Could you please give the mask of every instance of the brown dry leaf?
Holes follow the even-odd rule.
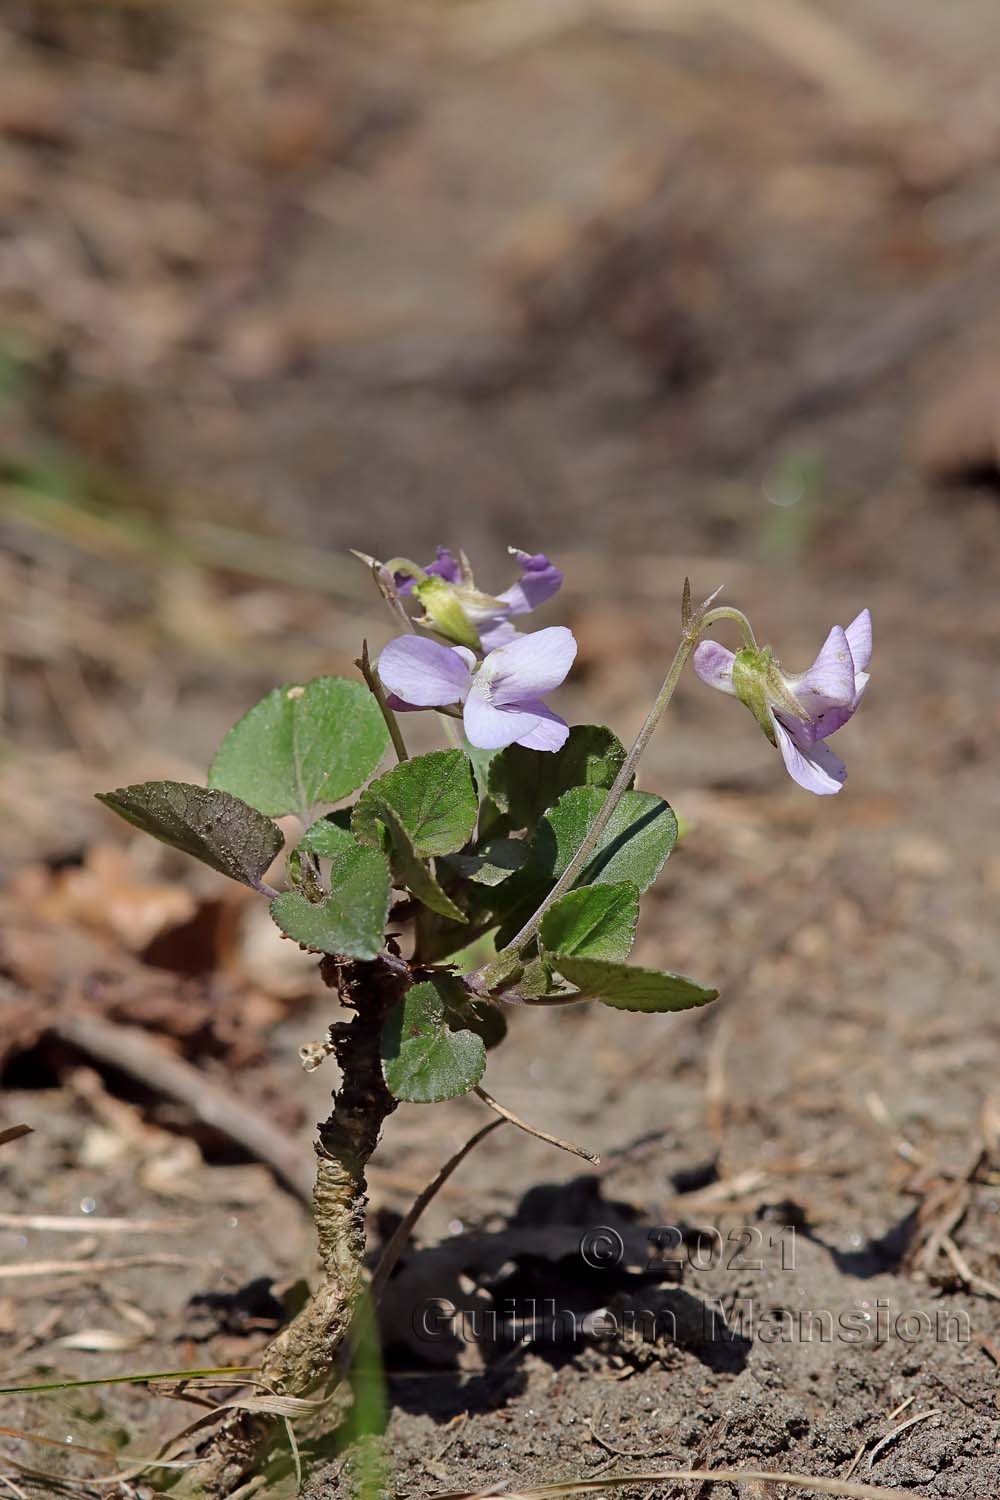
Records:
[[[52,877],[40,910],[47,920],[76,922],[113,936],[132,952],[142,952],[161,932],[190,921],[199,904],[193,892],[177,884],[148,879],[137,870],[127,851],[115,845],[98,844],[88,849],[82,866],[67,869]]]

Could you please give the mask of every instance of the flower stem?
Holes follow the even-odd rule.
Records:
[[[743,632],[745,644],[752,649],[757,650],[757,643],[749,620],[743,612],[730,606],[720,606],[704,614],[698,628],[700,633],[720,621],[729,620],[738,624]]]
[[[715,616],[728,615],[732,612],[721,609],[703,617],[698,612],[687,625],[661,688],[601,808],[578,849],[559,879],[534,913],[501,953],[520,953],[537,934],[545,913],[551,905],[570,889],[589,861],[624,792],[628,789],[640,760],[659,721],[671,700],[684,667],[696,644],[701,630]]]
[[[355,663],[361,672],[382,713],[399,762],[408,761],[409,755],[396,718],[386,699],[385,693],[380,680],[370,661],[367,640],[363,640],[362,655]]]

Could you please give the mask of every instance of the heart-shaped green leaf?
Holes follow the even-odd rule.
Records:
[[[456,749],[429,753],[404,762],[381,777],[365,790],[355,807],[352,818],[352,830],[361,841],[378,847],[380,840],[379,823],[388,824],[384,810],[388,809],[406,836],[415,854],[422,858],[456,853],[470,838],[475,826],[478,809],[469,760],[462,751]]]
[[[577,955],[621,961],[627,958],[633,944],[639,908],[639,890],[630,881],[613,884],[599,884],[572,891],[555,902],[545,913],[540,929],[541,944],[548,955]]]
[[[390,874],[387,860],[382,852],[361,846],[351,838],[351,845],[336,856],[331,866],[329,895],[320,902],[312,902],[299,890],[282,892],[271,904],[271,915],[282,931],[305,947],[321,952],[365,960],[373,960],[382,948],[390,898]]]
[[[234,793],[260,811],[275,815],[294,812],[304,816],[316,801],[335,802],[361,786],[378,766],[388,745],[388,733],[378,704],[364,685],[341,677],[319,677],[304,685],[278,687],[252,708],[226,735],[209,770],[209,785]]]
[[[625,759],[625,749],[615,735],[604,726],[580,725],[572,728],[562,749],[554,753],[537,751],[517,745],[509,746],[493,758],[489,766],[488,787],[491,798],[509,817],[513,828],[533,827],[543,813],[555,805],[565,792],[578,785],[610,788]]]
[[[654,1013],[676,1011],[707,1004],[718,997],[718,990],[703,987],[686,978],[668,972],[630,966],[597,958],[552,954],[549,959],[562,976],[580,989],[580,999],[595,998],[616,1009]]]
[[[463,1028],[457,1017],[465,991],[446,975],[413,985],[388,1017],[383,1028],[381,1053],[386,1084],[396,1099],[417,1103],[436,1102],[463,1094],[478,1083],[486,1067],[486,1048],[482,1037],[474,1030]]]
[[[229,877],[258,890],[263,876],[285,843],[283,833],[270,819],[228,792],[172,781],[152,781],[97,795],[99,800],[136,827],[196,858]]]

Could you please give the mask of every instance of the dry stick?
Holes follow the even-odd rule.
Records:
[[[866,1438],[858,1448],[847,1468],[840,1477],[847,1481],[855,1471],[865,1453],[870,1439]],[[886,1420],[893,1421],[916,1400],[916,1394],[912,1394],[890,1412]]]
[[[920,1257],[920,1265],[925,1276],[930,1274],[946,1239],[951,1240],[952,1232],[957,1229],[967,1212],[972,1192],[967,1182],[956,1184],[950,1184],[947,1190],[944,1210],[929,1234]]]
[[[480,1086],[476,1086],[474,1090],[478,1097],[499,1115],[525,1132],[537,1138],[577,1156],[595,1165],[600,1164],[600,1156],[526,1122],[496,1100]]]
[[[0,1130],[0,1146],[8,1144],[33,1132],[33,1127],[26,1124],[17,1124]]]
[[[950,1235],[944,1235],[941,1245],[959,1275],[966,1283],[970,1291],[978,1291],[990,1297],[1000,1301],[1000,1286],[990,1281],[973,1271]]]
[[[419,1219],[439,1190],[470,1151],[503,1123],[505,1119],[497,1119],[480,1128],[443,1166],[417,1197],[387,1243],[377,1264],[370,1283],[369,1292],[373,1303],[377,1307],[386,1284]]]
[[[137,1219],[115,1218],[83,1218],[73,1215],[15,1214],[0,1214],[0,1229],[20,1229],[49,1232],[86,1233],[175,1233],[186,1232],[194,1228],[195,1222],[192,1218]]]
[[[0,1266],[0,1280],[27,1278],[52,1275],[76,1275],[85,1277],[114,1270],[122,1270],[142,1266],[190,1266],[206,1263],[204,1259],[159,1253],[139,1255],[99,1260],[42,1261]]]
[[[904,1432],[910,1428],[930,1418],[940,1415],[938,1409],[931,1409],[909,1418],[895,1427],[880,1440],[872,1449],[868,1455],[866,1466],[870,1473],[876,1459],[883,1450],[893,1442]]]
[[[368,1289],[369,1305],[372,1310],[377,1309],[389,1278],[418,1221],[429,1204],[463,1159],[487,1136],[504,1123],[503,1119],[497,1119],[480,1128],[443,1166],[417,1197],[387,1243],[374,1270]],[[351,1366],[357,1353],[363,1330],[363,1322],[355,1317],[350,1334],[346,1338],[338,1359],[338,1369],[342,1378]]]
[[[185,1104],[200,1122],[217,1129],[269,1167],[295,1195],[308,1204],[312,1198],[312,1165],[295,1140],[267,1121],[260,1112],[209,1080],[205,1074],[180,1058],[170,1055],[137,1028],[123,1027],[94,1017],[71,1015],[54,1022],[53,1032],[98,1060],[125,1072],[154,1090]]]
[[[497,1486],[473,1491],[438,1492],[431,1500],[488,1500],[492,1497],[500,1497],[504,1500],[555,1500],[559,1497],[600,1492],[621,1485],[669,1482],[698,1482],[702,1484],[738,1483],[772,1485],[784,1484],[793,1488],[840,1497],[844,1500],[923,1500],[916,1492],[855,1483],[829,1478],[818,1478],[796,1473],[760,1470],[731,1470],[671,1469],[654,1471],[646,1471],[594,1479],[573,1480],[517,1490],[504,1490]]]

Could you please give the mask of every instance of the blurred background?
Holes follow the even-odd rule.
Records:
[[[689,826],[638,955],[725,985],[723,1006],[678,1022],[635,1084],[633,1017],[516,1017],[524,1039],[490,1075],[508,1103],[605,1149],[660,1120],[665,1076],[674,1089],[677,1163],[692,1130],[723,1181],[753,1168],[863,1235],[882,1233],[913,1202],[885,1134],[890,1118],[936,1153],[964,1160],[998,1061],[996,781],[1000,405],[1000,35],[992,0],[413,0],[406,3],[0,0],[0,872],[8,1107],[56,1133],[25,1148],[24,1197],[60,1213],[87,1200],[122,1212],[173,1177],[133,1178],[150,1130],[198,1137],[195,1170],[247,1162],[235,1146],[108,1068],[58,1029],[67,1007],[156,1032],[193,1065],[256,1099],[303,1142],[330,1080],[303,1082],[294,1053],[329,1004],[250,902],[172,855],[134,843],[91,799],[94,790],[160,775],[199,780],[225,728],[275,682],[351,670],[363,636],[378,650],[392,627],[351,549],[428,561],[437,543],[466,548],[487,590],[511,582],[507,545],[550,552],[568,581],[540,623],[570,623],[581,648],[561,709],[633,734],[673,652],[684,575],[702,596],[722,584],[792,671],[807,666],[828,629],[870,606],[875,619],[874,677],[864,709],[837,742],[851,777],[839,799],[811,799],[791,785],[749,717],[689,679],[643,770],[645,784],[670,796]],[[376,1204],[395,1206],[480,1116],[467,1102],[433,1124],[419,1110],[399,1111],[374,1178]],[[522,1138],[435,1221],[438,1230],[567,1167]],[[240,1239],[248,1276],[294,1251],[265,1227]],[[130,1136],[115,1108],[124,1101],[146,1122]],[[75,1154],[81,1109],[91,1156]]]
[[[774,635],[776,597],[806,577],[823,584],[816,615],[776,644],[788,657],[885,586],[946,590],[993,525],[993,508],[924,497],[922,477],[995,471],[1000,102],[993,6],[767,0],[494,0],[398,5],[8,1],[0,9],[0,263],[4,709],[6,753],[30,752],[25,776],[56,774],[51,760],[186,757],[202,765],[232,712],[277,677],[338,668],[381,623],[368,581],[344,549],[428,558],[437,542],[466,547],[488,587],[507,583],[506,545],[550,549],[568,568],[565,607],[582,626],[583,668],[613,663],[622,694],[654,685],[685,570],[705,593],[720,583]],[[949,392],[959,409],[923,412]]]

